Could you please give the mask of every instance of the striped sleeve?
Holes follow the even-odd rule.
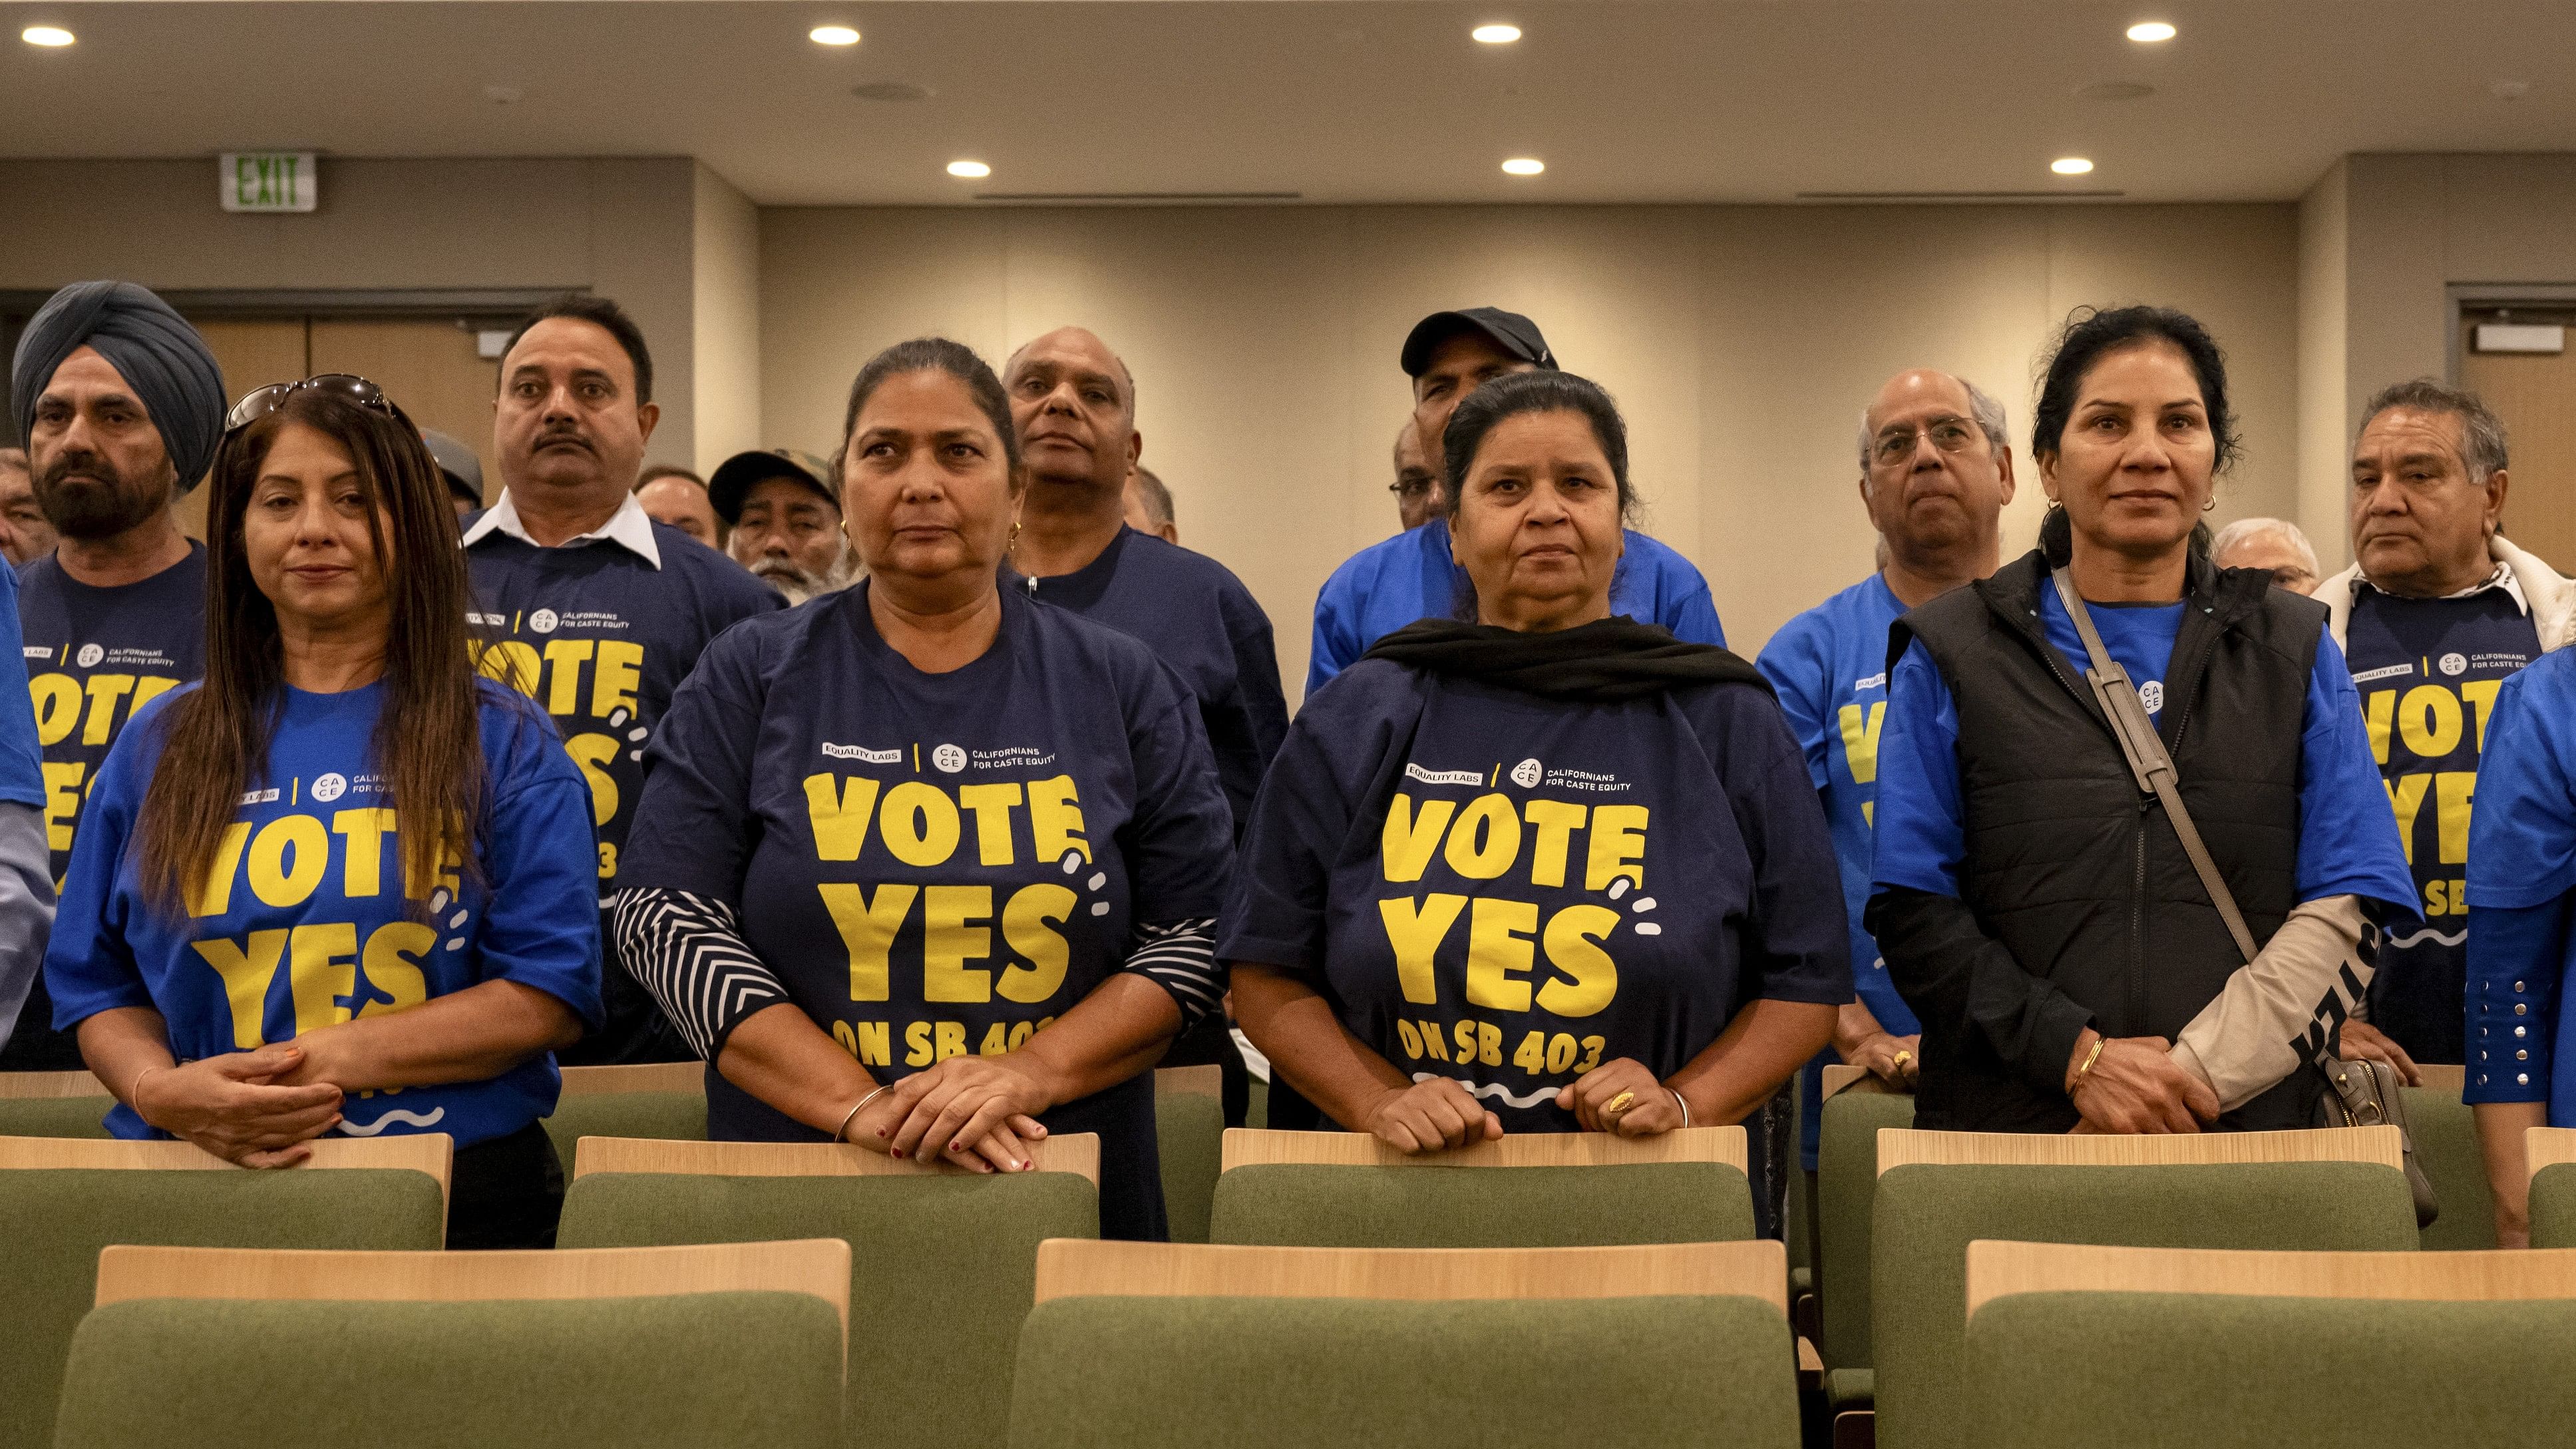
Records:
[[[1215,917],[1138,925],[1136,946],[1120,969],[1140,973],[1171,994],[1182,1015],[1183,1034],[1211,1013],[1221,1011],[1226,982],[1214,956]]]
[[[752,951],[739,933],[734,909],[717,899],[675,890],[630,887],[616,893],[610,924],[625,966],[644,985],[685,1038],[709,1063],[716,1060],[732,1030],[755,1012],[791,1000],[781,981]]]

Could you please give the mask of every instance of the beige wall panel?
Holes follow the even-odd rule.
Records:
[[[2339,159],[2303,198],[2299,210],[2298,335],[2298,522],[2311,540],[2326,576],[2338,572],[2351,561],[2345,522],[2349,475],[2346,448],[2348,380],[2344,366],[2351,299],[2348,288],[2349,206],[2349,164]]]
[[[311,322],[309,368],[312,373],[344,372],[362,375],[377,383],[419,426],[445,432],[473,450],[482,466],[487,503],[498,496],[500,485],[493,447],[497,363],[479,357],[475,335],[448,318],[320,318]]]
[[[308,375],[308,335],[304,319],[202,319],[196,323],[215,356],[224,382],[227,408],[245,394],[272,382],[300,380]],[[181,496],[174,507],[182,529],[192,538],[204,539],[209,489],[199,485]]]
[[[759,214],[748,198],[710,168],[698,164],[693,171],[693,340],[696,402],[695,469],[703,476],[732,454],[761,447],[760,418]]]

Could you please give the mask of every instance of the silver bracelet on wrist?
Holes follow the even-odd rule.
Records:
[[[1682,1114],[1682,1128],[1687,1130],[1691,1125],[1691,1113],[1686,1099],[1678,1090],[1667,1087],[1668,1091],[1674,1096]]]
[[[858,1100],[841,1121],[834,1134],[835,1140],[845,1140],[846,1129],[855,1118],[875,1096],[889,1089],[890,1083],[879,1086]]]

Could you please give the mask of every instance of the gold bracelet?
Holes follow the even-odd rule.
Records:
[[[2089,1073],[2102,1054],[2107,1038],[2097,1033],[2096,1040],[2082,1065],[2077,1069],[2074,1080],[2067,1089],[2070,1099],[2084,1083]]]
[[[841,1121],[834,1134],[834,1140],[839,1141],[846,1140],[845,1135],[849,1125],[874,1097],[889,1089],[892,1084],[882,1084],[858,1100]]]

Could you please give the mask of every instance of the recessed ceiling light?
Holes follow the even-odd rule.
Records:
[[[975,160],[959,160],[948,163],[946,170],[949,175],[963,179],[979,179],[988,177],[992,171],[988,164]]]
[[[22,40],[27,44],[49,48],[67,47],[75,43],[76,36],[68,29],[46,25],[33,25],[22,30]]]
[[[842,25],[821,25],[809,31],[809,39],[818,44],[837,47],[856,45],[861,39],[860,32],[854,28]]]
[[[2129,26],[2125,33],[2129,40],[2140,43],[2161,43],[2173,39],[2178,31],[2173,24],[2161,21],[2146,21]]]
[[[2064,157],[2051,162],[2051,170],[2056,174],[2068,176],[2084,175],[2093,171],[2095,165],[2091,160],[2081,157]]]
[[[1491,45],[1502,45],[1516,42],[1523,36],[1518,26],[1497,23],[1477,26],[1471,32],[1471,38],[1480,43]]]
[[[1545,162],[1535,158],[1511,158],[1501,163],[1501,169],[1508,174],[1516,176],[1535,176],[1545,172]]]

